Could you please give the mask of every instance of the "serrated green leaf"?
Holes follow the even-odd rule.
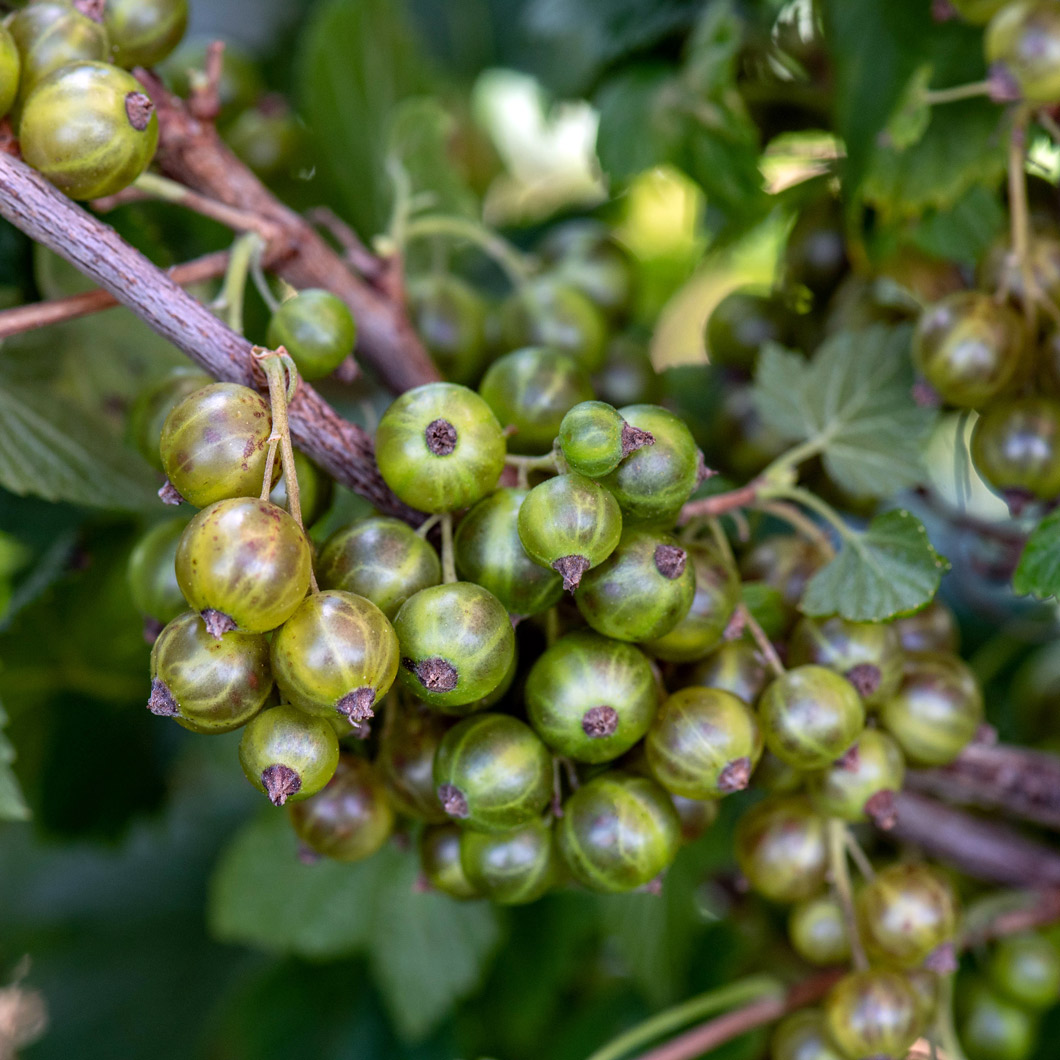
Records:
[[[3,732],[9,718],[0,703],[0,820],[19,821],[29,820],[30,812],[24,798],[19,784],[10,766],[16,757],[14,748]]]
[[[760,415],[779,436],[789,441],[800,441],[810,436],[816,428],[813,412],[804,393],[809,365],[805,358],[774,343],[769,343],[760,352],[754,381],[754,401]]]
[[[1013,577],[1013,589],[1020,595],[1032,595],[1040,599],[1060,597],[1060,510],[1043,519],[1031,534],[1024,548]]]
[[[851,621],[881,621],[919,609],[933,598],[949,565],[933,548],[923,525],[917,517],[905,510],[892,510],[875,517],[864,532],[854,532],[842,542],[838,555],[811,578],[800,604],[802,612],[816,616],[837,614]]]

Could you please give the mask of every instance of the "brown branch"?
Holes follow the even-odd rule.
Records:
[[[31,168],[10,155],[0,154],[0,215],[36,241],[63,257],[218,379],[263,388],[263,381],[247,340],[230,329],[113,230],[61,194]],[[397,500],[382,480],[374,460],[372,441],[367,432],[343,419],[309,386],[302,384],[290,406],[290,423],[293,441],[328,474],[370,500],[377,507],[418,524],[423,518]]]
[[[696,519],[713,518],[752,504],[757,500],[759,484],[756,480],[744,486],[727,492],[688,502],[683,506],[677,521],[680,526]]]

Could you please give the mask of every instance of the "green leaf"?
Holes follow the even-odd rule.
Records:
[[[0,820],[29,820],[30,812],[23,796],[18,782],[11,768],[11,764],[16,756],[14,748],[3,732],[8,720],[7,715],[1,703],[0,706]]]
[[[741,599],[750,612],[752,617],[770,638],[781,637],[789,622],[790,611],[780,591],[765,582],[755,581],[743,581],[741,585]]]
[[[937,414],[916,404],[911,396],[912,372],[909,350],[911,329],[878,325],[859,331],[842,331],[825,342],[810,362],[778,348],[764,349],[756,376],[754,394],[757,407],[764,420],[787,439],[808,443],[821,453],[827,473],[842,488],[855,495],[885,497],[922,481],[922,449]]]
[[[1042,520],[1029,537],[1014,573],[1013,582],[1014,591],[1021,595],[1029,594],[1041,599],[1060,596],[1060,511],[1055,511]]]
[[[973,265],[980,259],[1003,232],[1007,223],[1007,216],[999,198],[993,191],[981,185],[975,185],[949,208],[927,211],[918,218],[912,241],[922,250],[932,256]]]
[[[889,119],[886,126],[886,136],[890,145],[897,150],[903,150],[915,144],[922,138],[930,123],[931,117],[931,108],[924,98],[932,77],[932,67],[926,64],[918,68],[910,80],[896,110]]]
[[[864,532],[853,532],[843,541],[838,555],[811,578],[800,604],[803,613],[816,616],[838,614],[851,621],[881,621],[919,609],[932,600],[949,565],[934,549],[920,520],[906,510],[892,510],[875,517]]]

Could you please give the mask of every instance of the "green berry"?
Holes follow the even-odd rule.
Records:
[[[815,813],[808,800],[800,796],[772,796],[752,807],[738,820],[735,836],[735,854],[740,868],[752,888],[775,902],[793,902],[810,897],[820,890],[824,882],[828,861],[824,819]]]
[[[111,42],[115,63],[128,69],[138,66],[147,67],[153,66],[164,59],[177,47],[184,35],[188,18],[188,0],[106,0],[103,13],[103,22]]]
[[[478,894],[494,902],[505,905],[527,904],[541,897],[552,885],[556,872],[552,827],[542,819],[536,819],[518,828],[494,834],[465,830],[460,838],[460,862],[468,881]]]
[[[127,571],[130,590],[136,607],[142,614],[162,623],[169,622],[188,608],[176,579],[175,560],[178,542],[189,520],[176,517],[156,525],[140,538],[130,554]]]
[[[111,46],[105,26],[89,17],[64,0],[37,0],[10,16],[6,27],[20,54],[19,96],[24,101],[30,92],[44,77],[62,67],[85,60],[106,60],[110,58]]]
[[[984,36],[984,49],[987,61],[1012,83],[1023,100],[1034,105],[1051,104],[1060,101],[1060,14],[1051,2],[1043,0],[1015,0],[1004,5],[990,21]]]
[[[827,1031],[843,1053],[852,1060],[869,1060],[874,1057],[889,1058],[904,1058],[917,1036],[919,1025],[916,999],[904,976],[888,970],[868,970],[849,974],[839,981],[826,998],[824,1007]]]
[[[552,265],[557,279],[578,289],[600,310],[613,319],[628,314],[633,293],[634,269],[628,252],[613,237],[605,225],[590,220],[577,220],[563,223],[551,230],[538,249],[543,259]]]
[[[14,39],[6,26],[0,25],[0,116],[7,115],[14,103],[19,89],[21,70],[21,57]]]
[[[421,832],[418,845],[421,869],[428,883],[442,893],[459,900],[466,900],[481,897],[478,891],[465,874],[460,855],[461,839],[465,831],[452,823],[429,825]]]
[[[809,783],[809,794],[816,808],[823,814],[851,822],[871,820],[881,828],[891,827],[895,822],[895,794],[901,790],[905,772],[905,763],[900,748],[893,738],[881,730],[865,728],[849,753],[822,772],[814,774]]]
[[[951,6],[958,12],[962,19],[976,25],[984,25],[990,21],[996,13],[1008,4],[1011,0],[950,0]]]
[[[755,365],[760,349],[768,343],[786,344],[789,340],[790,323],[787,310],[776,298],[746,289],[738,288],[725,296],[713,309],[706,323],[705,343],[709,360],[713,364],[738,368],[750,371]]]
[[[792,908],[788,921],[788,934],[793,948],[804,960],[815,965],[838,964],[849,960],[851,950],[843,910],[837,898],[830,894],[822,894],[798,903]]]
[[[1052,943],[1039,934],[1027,933],[1000,939],[995,945],[988,964],[988,974],[994,989],[1008,1001],[1032,1010],[1048,1009],[1060,1000],[1060,956]]]
[[[433,763],[437,749],[444,735],[453,726],[453,721],[415,701],[393,696],[386,705],[376,763],[386,787],[391,802],[399,812],[414,819],[430,823],[438,823],[450,820],[437,799],[433,775]]]
[[[570,356],[587,372],[594,372],[602,366],[606,347],[607,327],[604,317],[582,292],[573,286],[545,276],[527,285],[510,296],[501,308],[501,324],[503,339],[510,349],[532,346],[547,347]]]
[[[724,690],[732,693],[748,704],[754,704],[769,681],[769,675],[765,664],[750,641],[731,641],[722,644],[718,649],[695,666],[690,675],[690,683]]]
[[[213,382],[211,377],[193,368],[179,367],[171,370],[160,379],[150,384],[139,392],[130,411],[127,424],[127,437],[148,463],[158,471],[164,471],[160,450],[160,442],[163,426],[169,414],[183,399]]]
[[[1026,497],[1051,500],[1060,495],[1060,400],[1043,396],[1029,396],[993,403],[982,412],[974,427],[970,447],[976,469],[986,482],[1005,496]]]
[[[965,1013],[957,1026],[967,1060],[1027,1060],[1034,1053],[1038,1036],[1036,1014],[1006,1000],[984,983],[977,982],[970,989],[962,1007]]]
[[[331,292],[322,289],[308,288],[285,300],[272,315],[267,332],[267,342],[271,348],[285,347],[304,379],[313,380],[330,374],[352,352],[356,338],[356,327],[352,314],[345,303]]]
[[[474,288],[452,274],[439,274],[410,283],[408,294],[409,316],[424,345],[444,377],[451,382],[471,386],[480,375],[488,354],[485,338],[486,306],[482,297]]]
[[[928,653],[957,654],[960,644],[960,637],[955,615],[937,596],[930,604],[913,614],[895,619],[892,624],[898,633],[903,650],[907,653]]]
[[[772,1036],[770,1056],[771,1060],[847,1060],[838,1050],[828,1034],[824,1021],[823,1013],[817,1009],[802,1009],[791,1014],[779,1023]]]
[[[566,412],[559,426],[558,437],[563,456],[573,471],[591,478],[597,478],[608,474],[616,468],[620,462],[636,450],[652,444],[654,440],[650,434],[630,426],[613,406],[601,401],[587,400],[575,405]]]
[[[305,140],[304,129],[283,96],[271,92],[242,112],[224,130],[224,139],[234,153],[260,178],[265,181],[296,175],[304,156]]]

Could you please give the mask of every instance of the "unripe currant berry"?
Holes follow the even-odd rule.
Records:
[[[992,404],[982,412],[973,429],[970,447],[976,469],[986,482],[1005,497],[1020,500],[1031,498],[1051,500],[1060,495],[1060,400],[1043,396],[1026,396]]]
[[[433,764],[437,749],[444,735],[454,724],[453,720],[429,709],[419,702],[394,695],[390,698],[385,707],[376,763],[386,787],[391,802],[399,812],[414,819],[430,823],[440,823],[450,820],[439,802],[433,777]]]
[[[482,897],[465,874],[460,856],[461,839],[465,830],[451,823],[430,825],[421,831],[418,846],[421,869],[428,883],[442,893],[459,900],[466,900]]]
[[[839,981],[826,998],[824,1006],[827,1031],[844,1054],[852,1060],[870,1060],[874,1058],[904,1058],[917,1035],[919,1024],[916,1002],[912,990],[902,975],[889,970],[871,970],[851,973]]]
[[[431,707],[444,713],[463,714],[479,708],[479,701],[497,688],[509,671],[515,653],[515,639],[509,616],[499,601],[485,589],[470,582],[458,582],[425,589],[406,600],[393,621],[400,645],[399,681],[408,691]]]
[[[842,963],[849,959],[851,951],[843,910],[837,898],[830,894],[821,894],[796,904],[790,912],[788,922],[788,935],[793,949],[808,963],[822,966]]]
[[[282,302],[272,315],[267,332],[267,344],[274,349],[283,346],[294,361],[301,376],[308,380],[318,379],[333,372],[352,351],[356,340],[356,323],[345,302],[329,291],[316,288],[307,288]]]
[[[552,229],[537,249],[543,260],[552,265],[555,276],[562,282],[576,287],[599,309],[612,318],[624,316],[629,311],[634,282],[634,271],[628,252],[614,238],[606,225],[589,220],[577,220],[564,223]]]
[[[242,111],[223,131],[224,139],[235,155],[264,181],[296,175],[303,155],[305,138],[303,126],[299,122],[286,99],[278,93],[270,93],[257,100],[253,106]]]
[[[334,480],[311,461],[305,454],[298,450],[293,450],[296,477],[298,482],[300,507],[304,526],[311,527],[325,514],[332,502],[334,487]],[[289,511],[289,500],[287,491],[285,474],[281,474],[269,495],[270,502]]]
[[[669,535],[634,527],[624,530],[617,546],[607,559],[584,575],[575,597],[578,608],[588,624],[598,632],[616,639],[631,641],[651,641],[669,633],[689,611],[695,592],[695,576],[686,551]]]
[[[518,533],[527,555],[540,566],[552,568],[562,576],[564,589],[571,592],[578,588],[585,573],[607,559],[618,545],[622,530],[621,512],[611,493],[584,475],[571,473],[553,477],[533,488],[522,501],[518,518]]]
[[[963,1015],[958,1024],[959,1037],[968,1060],[1027,1060],[1034,1053],[1038,1037],[1037,1014],[1011,1002],[1000,996],[984,982],[978,980],[963,992],[966,996],[958,998]]]
[[[687,844],[695,841],[703,835],[717,819],[719,811],[719,801],[712,799],[690,799],[671,793],[671,800],[680,820],[682,842]]]
[[[818,1009],[802,1009],[791,1014],[778,1024],[771,1040],[770,1060],[849,1060],[838,1051],[826,1028],[823,1013]]]
[[[789,671],[771,683],[760,698],[759,709],[767,747],[782,761],[800,770],[824,769],[845,753],[863,731],[865,716],[861,699],[851,683],[832,671],[819,666],[807,665]]]
[[[217,502],[199,512],[189,523],[178,544],[175,567],[178,584],[191,607],[202,613],[212,634],[219,636],[231,629],[262,633],[282,625],[293,613],[309,589],[310,549],[305,534],[289,514],[271,504],[252,498],[236,498]]]
[[[559,639],[539,656],[528,675],[524,695],[528,718],[545,743],[556,752],[582,762],[595,763],[610,761],[631,748],[647,731],[656,712],[658,700],[654,675],[646,657],[636,647],[581,629]]]
[[[176,518],[157,524],[140,538],[130,554],[127,571],[129,585],[134,605],[143,615],[162,623],[169,622],[187,609],[187,605],[176,579],[174,563],[178,544],[188,519]]]
[[[134,401],[128,417],[126,432],[128,439],[149,464],[158,471],[164,471],[160,450],[160,442],[163,426],[170,412],[186,397],[212,383],[211,377],[200,371],[189,367],[176,367],[141,390]]]
[[[807,288],[813,294],[815,303],[822,304],[830,297],[849,270],[845,242],[844,219],[841,204],[832,195],[825,195],[802,210],[788,237],[784,252],[784,282],[790,286]]]
[[[585,400],[569,409],[560,423],[558,438],[564,458],[573,471],[591,478],[607,475],[617,467],[619,463],[633,452],[655,442],[651,435],[628,424],[613,406],[599,400]]]
[[[6,115],[14,103],[18,92],[21,70],[21,59],[18,48],[7,26],[0,25],[0,116]]]
[[[535,901],[548,891],[556,876],[556,858],[551,824],[539,818],[518,828],[498,833],[485,833],[465,829],[460,838],[460,862],[467,880],[481,896],[502,905],[526,904]]]
[[[739,288],[728,294],[715,306],[706,322],[705,342],[710,364],[722,365],[750,371],[754,367],[760,349],[768,343],[786,344],[790,339],[790,317],[788,311],[776,297],[758,293],[751,289]]]
[[[223,733],[239,728],[262,709],[273,687],[273,679],[269,665],[267,640],[262,635],[233,633],[219,640],[211,637],[197,613],[186,611],[170,622],[160,633],[153,646],[151,656],[152,687],[148,707],[156,715],[173,718],[185,728],[198,733]]]
[[[1060,13],[1053,9],[1053,4],[1039,0],[1017,0],[1003,6],[990,21],[984,37],[984,47],[986,58],[992,69],[1013,84],[1021,98],[1032,105],[1051,104],[1060,100]]]
[[[865,729],[848,753],[825,770],[812,776],[809,782],[809,794],[814,806],[823,814],[851,822],[873,821],[878,827],[889,828],[895,824],[895,794],[901,790],[905,773],[905,764],[901,750],[895,740],[886,733],[876,729]]]
[[[743,557],[740,565],[743,581],[761,581],[781,594],[784,602],[791,610],[792,620],[809,581],[825,561],[823,555],[814,543],[795,536],[776,535],[763,539]]]
[[[25,101],[18,132],[23,159],[71,199],[86,200],[116,194],[138,178],[153,158],[158,140],[158,125],[154,105],[134,76],[107,63],[82,61],[60,67],[37,83]]]
[[[151,67],[163,60],[177,47],[184,35],[188,18],[188,0],[106,0],[103,13],[103,22],[108,34],[116,64],[128,69],[139,66]]]
[[[441,740],[434,762],[434,780],[439,800],[446,813],[459,823],[483,831],[501,831],[524,826],[542,814],[552,794],[552,762],[547,749],[530,727],[510,715],[486,713],[464,719],[447,732]]]
[[[907,653],[936,653],[957,655],[960,645],[960,634],[954,614],[940,598],[936,597],[932,602],[914,614],[897,618],[892,623],[898,634],[903,650]]]
[[[810,897],[822,888],[828,861],[824,819],[815,813],[808,800],[800,796],[773,796],[757,804],[743,814],[737,823],[735,837],[735,852],[739,867],[753,889],[774,902],[793,902]]]
[[[693,668],[689,676],[690,683],[731,692],[749,705],[753,705],[770,680],[766,666],[754,647],[748,640],[725,642],[719,648]]]
[[[743,701],[729,692],[692,686],[675,692],[663,702],[645,740],[646,752],[653,776],[670,792],[690,798],[717,798],[745,788],[762,752],[762,735],[753,712]]]
[[[997,941],[988,961],[987,971],[993,988],[1008,1001],[1029,1009],[1044,1010],[1055,1004],[1060,998],[1060,955],[1050,941],[1038,934],[1027,933],[1003,938]]]
[[[324,543],[316,567],[321,588],[342,590],[368,598],[392,621],[403,603],[422,589],[438,585],[442,577],[440,561],[436,552],[427,541],[401,520],[379,516],[371,516],[354,522],[335,531]]]
[[[430,383],[405,392],[390,405],[379,423],[375,440],[376,459],[384,480],[403,502],[421,510],[436,513],[467,507],[494,490],[505,462],[505,442],[499,423],[486,402],[469,389],[449,383]]]
[[[326,716],[336,713],[347,718],[352,726],[373,718],[374,709],[393,684],[398,668],[399,649],[397,636],[383,612],[364,597],[338,590],[328,590],[308,596],[273,636],[271,646],[271,665],[278,687],[288,701],[310,714]]]
[[[394,813],[387,799],[384,787],[373,764],[364,758],[348,754],[340,756],[334,774],[322,790],[301,802],[292,802],[289,811],[294,831],[300,840],[311,850],[325,857],[344,862],[354,862],[369,857],[381,848],[393,830]]]
[[[559,848],[566,865],[576,880],[592,890],[607,892],[630,891],[655,879],[674,860],[680,841],[680,820],[667,794],[654,780],[611,770],[584,784],[567,799],[556,827]]]
[[[466,282],[452,274],[444,273],[423,278],[409,283],[408,302],[410,319],[433,360],[447,381],[464,385],[472,385],[482,372],[488,353],[485,334],[486,306],[482,296]]]
[[[244,773],[254,786],[266,793],[273,805],[282,806],[287,802],[305,799],[324,788],[335,772],[339,761],[339,747],[337,735],[329,719],[307,715],[291,705],[281,705],[262,711],[246,724],[239,746],[239,757]]]

